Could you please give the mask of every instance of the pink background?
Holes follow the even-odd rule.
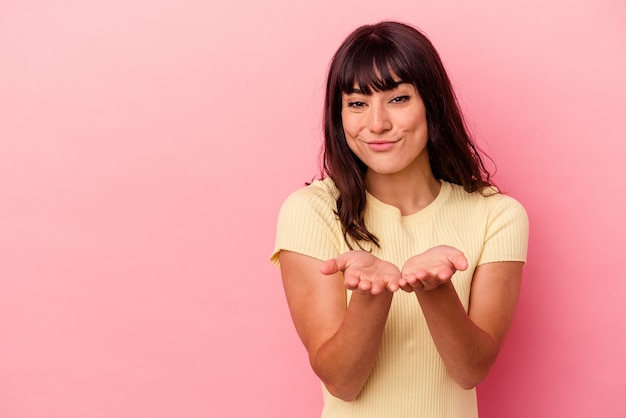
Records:
[[[622,0],[424,1],[323,0],[306,5],[294,1],[136,0],[0,0],[0,416],[5,418],[196,417],[318,418],[321,405],[319,386],[289,319],[278,271],[266,260],[272,248],[277,211],[286,195],[316,175],[324,78],[329,58],[346,34],[359,25],[391,17],[416,24],[428,34],[443,56],[479,143],[497,161],[499,185],[526,205],[532,225],[529,258],[519,310],[497,365],[478,393],[482,418],[626,417],[626,258],[625,185],[626,9]]]

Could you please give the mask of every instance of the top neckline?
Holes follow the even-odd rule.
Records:
[[[392,205],[382,202],[367,191],[366,192],[366,207],[370,210],[401,220],[403,223],[420,221],[430,216],[438,210],[445,202],[449,197],[451,193],[451,184],[440,179],[441,186],[440,191],[433,201],[423,208],[413,214],[407,215],[402,215],[400,209]]]

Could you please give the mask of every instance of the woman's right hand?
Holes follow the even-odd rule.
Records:
[[[341,271],[344,277],[344,284],[347,289],[359,292],[365,294],[377,295],[385,291],[394,292],[400,288],[399,283],[402,276],[400,270],[394,265],[380,259],[368,252],[359,250],[353,250],[340,255],[333,259],[328,260],[320,266],[320,272],[325,275],[331,275]]]

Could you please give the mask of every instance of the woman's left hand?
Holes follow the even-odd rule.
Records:
[[[400,288],[407,292],[432,290],[443,284],[449,282],[456,271],[462,271],[468,268],[468,261],[462,252],[454,247],[441,245],[432,248],[421,254],[414,256],[407,260],[402,269],[402,276],[399,282]]]

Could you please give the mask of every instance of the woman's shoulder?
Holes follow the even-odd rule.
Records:
[[[501,210],[506,209],[524,211],[522,204],[515,198],[507,194],[500,192],[498,188],[494,186],[490,186],[473,192],[468,192],[460,185],[448,183],[453,199],[451,200],[459,204],[473,206],[482,210]]]
[[[334,204],[338,196],[338,191],[332,179],[328,178],[315,180],[303,187],[291,193],[286,200],[286,203],[294,201],[299,202],[307,202],[311,203],[316,202],[320,203],[325,202]]]
[[[316,180],[305,186],[292,192],[286,199],[282,205],[281,212],[289,211],[293,212],[305,213],[309,211],[313,211],[319,213],[334,214],[336,207],[336,203],[338,192],[334,182],[329,177],[324,179]]]

